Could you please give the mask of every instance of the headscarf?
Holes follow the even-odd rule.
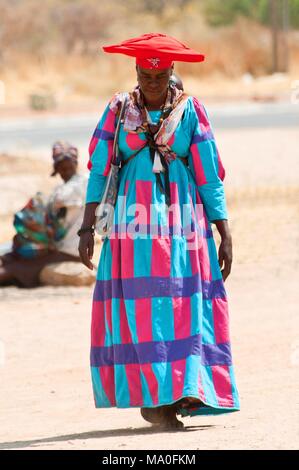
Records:
[[[71,159],[74,163],[78,163],[78,149],[74,146],[65,141],[57,141],[53,144],[52,151],[53,165],[54,169],[51,175],[51,176],[55,176],[57,173],[57,164],[62,161],[66,159]]]

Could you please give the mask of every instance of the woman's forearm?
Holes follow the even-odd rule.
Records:
[[[94,226],[95,221],[95,217],[96,209],[99,203],[97,202],[93,202],[91,203],[87,203],[85,206],[84,216],[83,219],[81,227],[89,227]]]
[[[228,224],[228,220],[226,219],[221,219],[217,220],[214,220],[213,223],[215,223],[216,226],[219,233],[221,237],[221,239],[223,239],[231,237],[230,229]]]

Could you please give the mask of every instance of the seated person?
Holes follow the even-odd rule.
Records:
[[[22,210],[15,214],[14,223],[17,233],[14,238],[12,252],[0,256],[0,285],[16,284],[21,287],[35,287],[40,284],[39,277],[40,272],[47,264],[66,261],[73,261],[80,262],[78,251],[78,240],[77,231],[81,226],[83,217],[88,176],[77,173],[78,161],[78,149],[65,142],[56,142],[53,146],[53,171],[51,176],[59,174],[64,182],[56,187],[48,199],[41,193],[37,193],[26,205]]]

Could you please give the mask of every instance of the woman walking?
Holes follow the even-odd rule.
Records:
[[[140,407],[142,416],[149,422],[177,428],[184,426],[177,416],[215,414],[240,410],[230,346],[228,305],[224,282],[230,272],[232,259],[232,242],[229,227],[223,181],[225,174],[205,108],[196,98],[185,94],[171,79],[174,61],[201,62],[205,57],[165,34],[147,34],[116,45],[104,47],[105,52],[125,54],[136,58],[137,85],[129,95],[119,134],[119,145],[122,161],[119,176],[119,188],[111,235],[105,238],[102,246],[93,298],[91,333],[91,370],[95,407]],[[117,93],[108,104],[93,134],[89,148],[90,158],[88,165],[90,172],[79,249],[82,262],[92,270],[93,236],[96,209],[101,199],[105,180],[110,170],[113,142],[123,94]],[[216,225],[221,237],[218,258],[211,223]]]

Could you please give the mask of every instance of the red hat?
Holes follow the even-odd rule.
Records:
[[[174,61],[193,62],[199,62],[204,61],[205,57],[204,55],[199,53],[173,38],[164,34],[156,33],[148,33],[136,38],[134,38],[124,41],[119,44],[103,47],[103,51],[110,53],[119,53],[134,57],[136,57],[136,64],[141,66],[142,68],[157,69],[170,68]]]

